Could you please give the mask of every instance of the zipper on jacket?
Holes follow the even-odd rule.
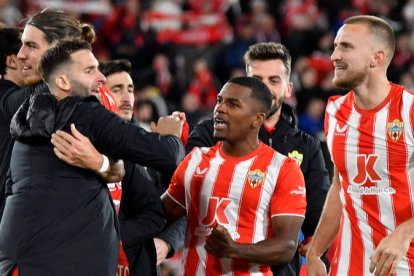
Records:
[[[272,138],[269,138],[269,146],[272,147]]]

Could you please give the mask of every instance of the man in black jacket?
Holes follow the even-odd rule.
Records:
[[[291,107],[283,103],[285,98],[291,95],[293,84],[289,81],[291,70],[291,57],[287,49],[281,44],[270,42],[252,45],[245,54],[246,71],[247,75],[262,80],[269,88],[273,96],[272,111],[259,131],[259,139],[272,147],[277,151],[293,159],[299,164],[305,179],[307,203],[306,214],[302,229],[306,241],[310,241],[319,220],[330,183],[319,141],[299,130],[296,126],[295,116]],[[213,137],[213,119],[209,119],[197,125],[190,135],[186,148],[187,153],[195,146],[212,146],[217,142]],[[305,256],[308,244],[303,243],[289,265],[271,268],[275,275],[299,275],[301,267],[300,255]]]
[[[135,101],[134,92],[134,86],[133,81],[130,75],[131,71],[131,63],[127,60],[118,60],[101,63],[99,69],[107,77],[106,85],[112,94],[119,109],[119,116],[125,120],[136,124],[133,114],[133,109]],[[144,247],[146,248],[147,252],[141,251],[136,259],[140,261],[139,269],[140,275],[144,275],[145,267],[144,268],[145,261],[150,261],[149,265],[153,268],[152,259],[148,259],[155,251],[157,256],[156,263],[159,265],[166,257],[171,255],[183,245],[186,226],[186,219],[182,218],[175,223],[172,227],[168,227],[153,239],[141,240]],[[144,172],[150,177],[151,181],[142,185],[155,185],[161,194],[165,193],[166,187],[162,182],[158,171],[150,169]],[[121,213],[124,207],[127,207],[128,202],[123,198],[130,195],[123,193],[121,204]],[[167,186],[172,175],[164,176],[168,180]],[[122,233],[122,220],[120,220],[121,228]],[[125,178],[129,171],[127,169]]]
[[[62,40],[55,46],[47,50],[40,63],[41,72],[52,93],[36,94],[23,104],[12,120],[11,132],[16,141],[13,150],[11,164],[12,190],[13,194],[7,198],[4,215],[0,228],[0,274],[5,275],[9,273],[13,265],[17,264],[22,275],[114,275],[117,264],[119,243],[113,211],[105,183],[93,172],[67,165],[57,158],[50,143],[50,138],[60,134],[64,138],[69,135],[61,130],[77,133],[74,123],[91,140],[98,150],[117,159],[122,158],[160,170],[173,171],[183,156],[184,150],[179,139],[182,123],[171,117],[160,119],[153,129],[161,132],[164,125],[174,121],[175,135],[160,135],[156,133],[149,133],[132,124],[126,123],[103,107],[94,97],[84,97],[92,94],[105,81],[105,77],[97,70],[97,62],[90,49],[88,42],[73,38],[68,40]],[[51,135],[58,130],[57,134]]]
[[[1,214],[4,207],[5,195],[4,185],[1,184],[6,182],[6,176],[10,163],[12,140],[7,138],[10,137],[10,123],[11,117],[5,112],[4,107],[7,106],[7,100],[8,96],[16,91],[22,84],[23,77],[21,73],[22,69],[22,65],[20,61],[17,57],[17,54],[22,44],[21,41],[21,34],[22,30],[17,28],[4,28],[0,30],[0,111],[0,134],[0,213],[0,217],[1,219]]]

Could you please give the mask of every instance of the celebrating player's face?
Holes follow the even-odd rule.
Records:
[[[107,76],[106,85],[111,92],[115,100],[119,110],[119,116],[125,120],[131,120],[133,115],[134,97],[134,87],[133,82],[131,77],[128,73],[124,71],[125,72],[120,72],[112,74]]]
[[[289,80],[286,72],[286,68],[284,65],[282,60],[278,59],[271,60],[255,60],[251,62],[247,68],[247,75],[250,77],[254,77],[259,79],[265,83],[270,90],[273,98],[271,111],[269,116],[270,116],[277,112],[281,107],[283,102],[286,97],[290,97],[291,93]]]
[[[38,70],[38,65],[42,54],[46,51],[50,44],[46,41],[45,34],[41,30],[31,25],[26,25],[23,32],[22,37],[22,46],[19,51],[17,57],[21,60],[23,68],[22,72],[23,78],[23,84],[26,86],[32,85],[41,82],[41,78],[40,74]]]
[[[90,50],[81,50],[71,54],[71,58],[72,62],[68,76],[70,84],[70,89],[71,95],[74,95],[84,97],[92,95],[92,93],[99,93],[99,88],[106,80],[104,76],[98,69],[98,62]]]
[[[370,63],[373,53],[373,48],[369,45],[370,41],[366,38],[370,36],[366,26],[361,24],[353,24],[349,25],[344,25],[338,32],[334,42],[335,48],[331,56],[335,69],[333,84],[334,86],[345,89],[353,89],[361,84],[365,81],[368,72],[370,68]],[[366,41],[366,43],[361,43],[361,41]]]
[[[251,89],[237,84],[229,83],[224,85],[217,98],[217,103],[214,109],[214,137],[219,140],[224,140],[230,142],[235,142],[245,140],[252,131],[252,123],[257,114],[255,107],[257,103],[250,97]]]

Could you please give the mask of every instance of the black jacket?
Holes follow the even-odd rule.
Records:
[[[0,275],[7,275],[14,264],[18,264],[20,275],[114,275],[117,266],[119,241],[112,202],[106,184],[93,172],[73,167],[62,162],[55,156],[50,140],[50,135],[59,129],[70,132],[70,124],[74,123],[80,132],[87,136],[99,151],[116,159],[125,159],[160,170],[173,172],[185,153],[179,138],[172,136],[161,136],[155,133],[149,133],[138,127],[124,121],[106,109],[93,97],[83,99],[76,97],[69,97],[57,102],[51,93],[32,95],[22,106],[13,118],[11,126],[12,136],[17,140],[13,149],[11,162],[12,194],[7,199],[3,219],[0,228]]]
[[[276,129],[271,135],[262,127],[259,133],[259,139],[266,144],[271,146],[280,153],[288,156],[293,154],[299,162],[305,180],[307,204],[305,219],[301,229],[305,237],[311,237],[315,230],[321,214],[330,183],[319,141],[307,134],[303,132],[296,127],[296,118],[291,107],[283,103],[282,109],[282,113],[278,122],[275,127]],[[187,143],[186,150],[188,153],[194,146],[212,146],[217,142],[213,136],[213,119],[208,119],[197,125],[190,135]],[[275,275],[299,275],[301,262],[297,251],[295,256],[289,265],[271,268]]]
[[[151,178],[146,169],[142,166],[125,161],[125,176],[122,182],[122,195],[119,214],[118,216],[120,225],[121,238],[123,245],[129,264],[129,269],[130,275],[149,276],[156,275],[157,271],[156,266],[157,257],[153,237],[160,232],[165,223],[164,212],[158,192]]]
[[[14,141],[13,140],[10,133],[10,123],[12,118],[22,103],[27,98],[33,93],[37,93],[48,88],[44,83],[35,86],[24,88],[20,88],[12,82],[7,80],[0,80],[0,218],[1,220],[5,201],[5,189],[6,177],[10,164],[10,159]]]

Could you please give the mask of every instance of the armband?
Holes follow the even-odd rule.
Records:
[[[101,167],[98,172],[101,173],[107,172],[109,168],[109,160],[107,156],[103,154],[102,153],[103,158],[103,162]]]

